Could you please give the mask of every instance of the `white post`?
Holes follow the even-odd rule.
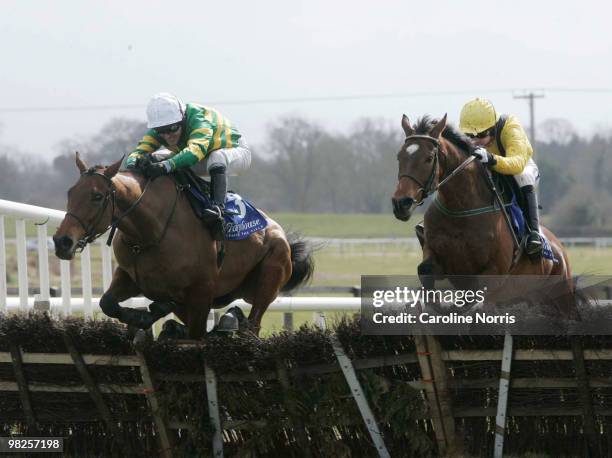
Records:
[[[26,233],[25,219],[16,219],[16,236],[17,252],[18,274],[18,283],[20,302],[20,311],[27,311],[28,301],[28,283],[27,260]]]
[[[91,261],[90,247],[88,244],[81,254],[81,263],[82,285],[84,312],[86,318],[93,318],[92,295]]]
[[[207,332],[209,332],[214,328],[215,324],[215,322],[214,309],[211,308],[207,317],[206,328]]]
[[[214,428],[212,443],[213,449],[213,456],[216,458],[223,458],[224,454],[223,449],[222,427],[220,419],[218,398],[217,393],[217,382],[215,374],[212,368],[205,364],[206,393],[207,397],[209,418]]]
[[[37,225],[38,245],[38,269],[39,273],[40,301],[49,301],[50,293],[48,251],[47,242],[47,224]]]
[[[352,395],[362,416],[369,434],[380,458],[390,458],[390,455],[385,445],[382,434],[378,426],[373,413],[369,405],[355,371],[353,364],[346,354],[337,336],[335,334],[331,336],[331,341],[333,349],[344,376],[351,390]],[[323,323],[325,323],[324,316]]]
[[[5,236],[4,215],[0,215],[0,313],[7,310],[7,288],[6,265],[6,247]]]
[[[111,248],[106,245],[105,239],[103,236],[100,245],[101,252],[102,258],[102,286],[104,291],[106,291],[111,283],[113,270],[112,269],[112,253]]]
[[[500,380],[497,411],[495,431],[494,454],[494,458],[502,458],[505,432],[507,408],[507,403],[509,391],[511,362],[512,361],[513,339],[511,335],[506,334],[504,342]]]
[[[62,309],[65,316],[70,315],[71,311],[71,284],[70,261],[64,260],[60,260],[60,275],[61,281],[62,303]]]

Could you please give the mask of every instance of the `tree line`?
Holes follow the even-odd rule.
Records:
[[[388,120],[366,118],[356,121],[347,132],[331,132],[315,122],[299,117],[287,117],[278,120],[268,128],[266,139],[262,144],[252,145],[253,161],[251,168],[244,176],[230,178],[230,186],[260,207],[268,211],[353,213],[390,213],[390,195],[396,186],[397,168],[396,155],[402,145],[403,133],[399,125]],[[556,231],[566,235],[604,235],[612,231],[612,133],[604,130],[588,137],[579,135],[567,120],[550,119],[538,126],[538,142],[535,146],[535,158],[541,173],[540,198],[544,214],[549,214],[548,224]],[[83,140],[66,139],[59,146],[59,153],[50,164],[23,161],[19,152],[0,145],[0,198],[60,209],[65,207],[66,191],[76,180],[78,175],[74,162],[74,152],[79,151],[89,164],[110,164],[132,150],[146,129],[144,123],[127,119],[114,119],[102,127],[99,133]]]

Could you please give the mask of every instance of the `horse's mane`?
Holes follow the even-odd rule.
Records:
[[[447,123],[442,135],[442,137],[459,148],[464,150],[469,153],[475,148],[469,139],[469,138],[453,125]],[[429,132],[438,121],[438,120],[430,117],[429,115],[426,115],[416,121],[416,125],[414,126],[416,134],[427,135]]]

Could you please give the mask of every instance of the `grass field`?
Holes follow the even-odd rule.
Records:
[[[361,275],[414,275],[418,264],[421,260],[421,253],[419,248],[399,243],[385,244],[357,244],[349,246],[321,246],[314,254],[316,267],[312,286],[352,286],[360,284]],[[300,232],[305,236],[325,238],[377,238],[394,237],[403,238],[414,236],[413,227],[418,218],[408,223],[400,223],[390,215],[359,215],[299,214],[281,213],[272,216],[287,228]],[[568,252],[574,274],[612,275],[612,248],[576,247],[569,247]],[[15,246],[10,244],[7,247],[8,286],[17,286]],[[92,251],[92,267],[94,274],[93,287],[101,287],[100,260],[99,248],[94,247]],[[30,286],[37,286],[37,252],[29,252],[29,270]],[[269,314],[265,321],[265,330],[282,329],[282,314]],[[51,252],[49,258],[52,279],[50,284],[59,286],[59,262]],[[71,269],[74,285],[80,286],[80,262],[78,258],[72,262]],[[294,315],[295,324],[311,320],[312,314],[306,312]],[[14,223],[7,218],[5,226],[8,239],[14,236]],[[35,226],[28,226],[28,237],[35,237]]]
[[[399,238],[412,237],[414,233],[414,226],[420,219],[418,214],[412,221],[403,223],[395,219],[392,214],[311,214],[289,213],[275,213],[270,216],[281,224],[286,230],[298,232],[304,235],[314,237],[343,238]],[[5,229],[6,237],[11,238],[15,237],[15,228],[14,219],[5,216]],[[36,226],[32,223],[27,223],[26,228],[28,237],[36,237]],[[51,236],[55,229],[50,227],[49,231]]]
[[[421,259],[420,249],[399,243],[377,244],[358,244],[347,247],[327,246],[323,244],[315,253],[316,268],[313,286],[349,286],[360,284],[360,275],[389,274],[387,275],[414,274]],[[304,236],[326,238],[360,238],[413,237],[413,226],[419,219],[405,223],[398,222],[390,215],[342,214],[344,215],[279,213],[272,216],[289,229],[301,232]],[[599,249],[592,247],[569,247],[568,251],[574,274],[591,274],[608,275],[612,274],[612,248]],[[9,243],[7,247],[7,269],[9,276],[9,285],[16,286],[16,270],[15,247]],[[36,267],[37,259],[36,252],[29,252],[30,278],[33,285],[37,283]],[[99,272],[99,251],[95,246],[92,251],[92,266],[97,277]],[[7,238],[14,238],[14,222],[9,218],[5,218],[5,230]],[[59,275],[59,264],[54,255],[49,253],[52,275]],[[78,257],[73,263],[71,271],[75,277],[75,281],[79,281],[80,267]],[[35,237],[36,231],[34,225],[28,225],[28,237]]]

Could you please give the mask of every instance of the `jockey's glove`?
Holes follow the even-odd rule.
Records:
[[[484,148],[480,147],[475,149],[472,153],[482,163],[491,168],[497,164],[497,161],[494,155]]]
[[[148,163],[145,167],[143,171],[145,176],[149,178],[155,178],[170,173],[172,170],[172,165],[167,161],[162,161],[155,163]]]

